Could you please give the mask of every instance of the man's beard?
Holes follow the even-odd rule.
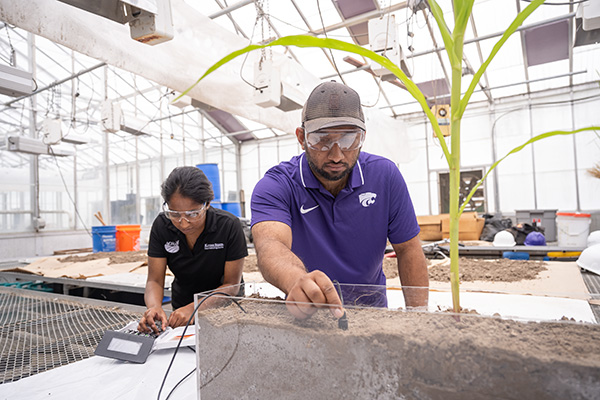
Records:
[[[307,151],[306,156],[310,167],[313,172],[330,181],[337,181],[341,180],[349,174],[354,166],[350,167],[347,163],[339,163],[347,167],[346,169],[338,175],[334,175],[320,168],[312,161],[311,157]]]

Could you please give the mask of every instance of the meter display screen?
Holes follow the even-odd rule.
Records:
[[[134,355],[138,354],[142,345],[142,343],[121,339],[116,337],[112,339],[107,347],[108,350],[123,353]]]

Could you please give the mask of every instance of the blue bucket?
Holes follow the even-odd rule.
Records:
[[[231,213],[238,217],[241,217],[241,206],[239,202],[223,202],[222,205],[222,209]]]
[[[503,252],[503,258],[514,260],[528,260],[531,258],[530,257],[529,253],[525,252],[510,252],[506,251],[508,252]]]
[[[214,163],[208,163],[204,164],[199,164],[195,166],[202,170],[212,184],[213,191],[215,196],[214,201],[219,202],[221,199],[221,193],[220,178],[218,164]]]
[[[102,252],[114,252],[116,249],[116,226],[92,226],[93,248],[93,253]]]

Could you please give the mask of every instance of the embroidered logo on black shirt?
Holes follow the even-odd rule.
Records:
[[[174,242],[166,242],[164,246],[165,250],[170,253],[177,253],[179,250],[179,240],[178,240]]]

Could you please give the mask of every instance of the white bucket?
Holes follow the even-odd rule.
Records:
[[[558,246],[585,248],[589,231],[591,220],[591,214],[579,213],[568,213],[556,212],[556,220],[558,235]]]

